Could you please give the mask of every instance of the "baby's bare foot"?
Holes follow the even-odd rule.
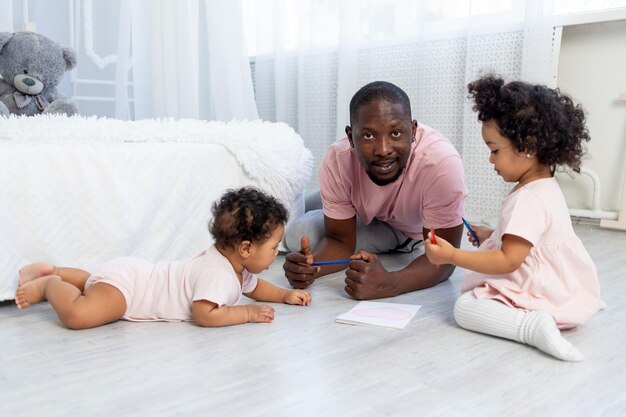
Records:
[[[21,286],[28,282],[41,277],[53,274],[55,269],[52,264],[44,263],[33,263],[27,265],[23,267],[19,270],[19,286]]]
[[[44,290],[46,285],[50,279],[61,279],[55,275],[46,276],[34,279],[17,288],[15,295],[15,302],[18,308],[22,309],[45,300]]]

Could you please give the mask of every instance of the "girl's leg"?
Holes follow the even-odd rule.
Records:
[[[55,267],[54,265],[46,263],[33,263],[23,267],[19,271],[19,284],[20,286],[35,279],[50,275],[57,275],[64,281],[69,283],[84,291],[84,286],[86,281],[89,277],[90,273],[81,269],[64,267]]]
[[[126,302],[122,293],[116,287],[103,283],[97,283],[82,292],[75,286],[63,280],[58,275],[49,275],[28,282],[17,289],[15,300],[19,308],[25,308],[42,301],[47,300],[53,308],[64,325],[72,329],[83,329],[95,327],[116,321],[122,317],[126,309]]]
[[[477,299],[471,291],[460,296],[455,304],[454,311],[455,319],[460,326],[469,330],[509,339],[533,346],[559,359],[566,361],[580,361],[584,359],[584,355],[561,335],[552,316],[548,312],[537,311],[525,312],[514,309],[496,300],[488,299]]]

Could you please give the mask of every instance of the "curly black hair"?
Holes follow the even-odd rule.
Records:
[[[383,81],[374,81],[360,88],[354,95],[351,100],[349,105],[350,119],[351,124],[355,124],[358,113],[358,109],[362,106],[367,105],[376,100],[385,100],[391,103],[398,103],[402,105],[406,115],[411,116],[411,109],[409,97],[401,88],[391,83]]]
[[[252,187],[244,187],[236,190],[229,190],[218,200],[213,203],[212,208],[213,218],[209,225],[209,230],[214,239],[217,246],[221,248],[234,247],[245,240],[260,244],[266,241],[277,227],[286,223],[288,219],[288,212],[284,205],[275,198]]]
[[[469,97],[474,100],[473,110],[478,112],[478,120],[483,122],[492,120],[497,123],[500,134],[509,139],[518,151],[537,155],[539,163],[549,166],[554,174],[557,165],[568,166],[575,172],[580,172],[581,159],[585,152],[583,141],[590,141],[583,108],[579,105],[575,105],[569,96],[561,93],[559,89],[552,89],[542,85],[534,85],[520,81],[514,81],[506,84],[500,76],[488,74],[468,84]]]

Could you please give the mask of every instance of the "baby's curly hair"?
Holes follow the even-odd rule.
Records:
[[[568,166],[575,172],[580,173],[581,158],[586,153],[582,142],[590,140],[583,110],[580,105],[575,105],[570,97],[562,93],[558,89],[551,89],[542,85],[534,85],[519,81],[514,81],[506,84],[500,76],[488,74],[468,84],[469,97],[474,99],[473,110],[478,112],[478,120],[485,122],[493,119],[497,124],[501,135],[509,139],[518,151],[535,154],[541,164],[548,165],[553,173],[557,165]]]
[[[246,241],[259,244],[265,242],[279,225],[284,225],[288,219],[288,212],[284,205],[272,196],[268,195],[257,189],[250,187],[244,187],[236,190],[229,190],[218,200],[213,203],[212,208],[213,218],[209,225],[209,230],[214,239],[217,246],[221,248],[234,247],[241,242]]]

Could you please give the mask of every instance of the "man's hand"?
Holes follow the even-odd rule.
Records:
[[[285,261],[283,267],[286,276],[293,288],[300,289],[306,288],[314,282],[315,278],[315,273],[319,271],[320,267],[314,267],[310,265],[313,261],[313,255],[310,248],[309,240],[307,236],[303,236],[301,239],[301,250],[298,252],[292,252],[286,255]]]
[[[391,273],[384,268],[377,255],[362,250],[353,257],[360,258],[349,263],[347,272],[345,281],[346,285],[345,290],[352,298],[359,300],[365,300],[390,297],[398,295],[396,288],[396,282]]]

